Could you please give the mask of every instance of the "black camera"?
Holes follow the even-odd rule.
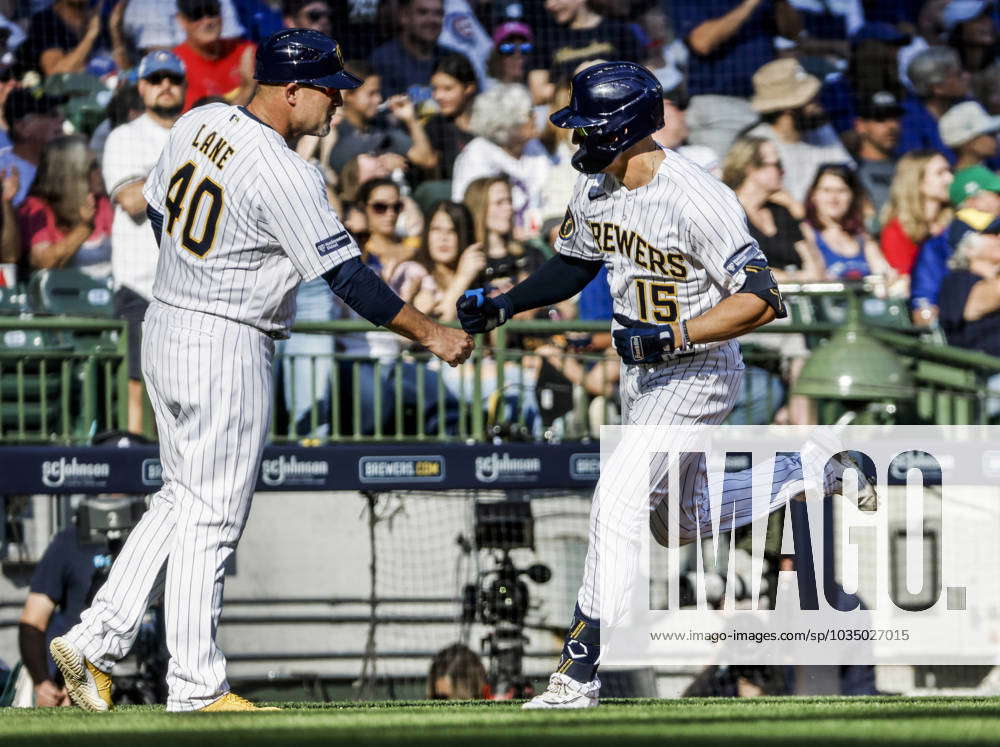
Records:
[[[536,583],[545,583],[551,579],[551,570],[543,564],[534,564],[525,569],[518,568],[510,555],[511,550],[521,548],[534,549],[534,521],[529,500],[508,500],[495,502],[478,502],[475,507],[475,546],[477,550],[493,551],[494,568],[481,570],[475,583],[466,585],[463,590],[463,623],[479,622],[492,628],[482,640],[482,647],[490,662],[489,671],[490,684],[495,693],[511,697],[525,697],[531,694],[531,683],[524,677],[522,663],[526,640],[523,630],[530,603],[529,589],[522,577],[526,576]]]

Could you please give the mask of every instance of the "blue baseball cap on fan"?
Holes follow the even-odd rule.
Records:
[[[942,22],[947,32],[951,32],[956,26],[977,17],[994,4],[994,0],[951,0],[942,12]]]
[[[142,58],[138,68],[138,79],[144,79],[156,73],[167,72],[184,78],[186,73],[182,60],[170,51],[158,50],[149,53]]]

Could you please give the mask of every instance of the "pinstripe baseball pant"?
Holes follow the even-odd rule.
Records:
[[[621,615],[624,590],[636,573],[639,560],[639,531],[650,531],[661,545],[668,544],[667,454],[650,463],[651,490],[621,476],[632,472],[647,454],[632,455],[618,448],[602,471],[591,508],[588,547],[583,580],[577,599],[581,610],[586,616],[600,620],[602,599],[613,593],[617,601],[606,600]],[[623,366],[620,387],[624,425],[661,426],[717,425],[723,423],[739,398],[744,367],[737,342],[731,341],[715,348],[654,367]],[[681,545],[712,533],[704,460],[692,453],[679,459],[678,537]],[[755,491],[751,469],[727,475],[721,503],[719,531],[725,531],[742,526],[757,518],[752,511],[751,498]],[[780,455],[773,460],[773,469],[756,470],[771,495],[767,513],[784,506],[791,486],[803,476],[799,457]],[[683,452],[685,444],[677,443],[670,448]],[[626,495],[624,486],[643,492]],[[648,505],[649,514],[636,509]]]
[[[158,425],[164,485],[151,499],[150,507],[129,536],[106,581],[67,638],[96,666],[106,672],[131,649],[149,602],[163,591],[167,642],[171,658],[168,669],[168,711],[194,710],[209,704],[227,691],[226,661],[215,640],[221,610],[225,564],[242,534],[252,499],[270,417],[273,340],[256,328],[219,317],[152,303],[145,317],[141,365]]]

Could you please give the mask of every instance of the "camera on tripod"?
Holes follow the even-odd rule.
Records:
[[[530,602],[529,588],[522,577],[527,577],[536,583],[545,583],[551,579],[551,570],[539,562],[524,569],[517,568],[510,551],[520,548],[534,549],[534,521],[529,500],[506,501],[478,502],[475,506],[475,546],[477,550],[500,551],[493,554],[494,567],[479,571],[476,583],[466,585],[463,590],[463,623],[479,622],[492,628],[482,640],[482,647],[490,662],[489,677],[492,690],[501,698],[524,697],[531,694],[531,684],[523,674],[523,653],[527,640],[523,633]]]

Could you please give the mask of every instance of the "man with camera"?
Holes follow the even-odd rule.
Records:
[[[47,651],[47,641],[65,632],[79,622],[82,611],[89,605],[94,593],[103,581],[117,551],[145,508],[144,498],[138,497],[118,497],[95,496],[84,499],[77,510],[75,523],[55,535],[47,548],[32,577],[29,593],[20,617],[18,634],[21,659],[32,680],[36,707],[71,706],[60,675],[52,666]]]

